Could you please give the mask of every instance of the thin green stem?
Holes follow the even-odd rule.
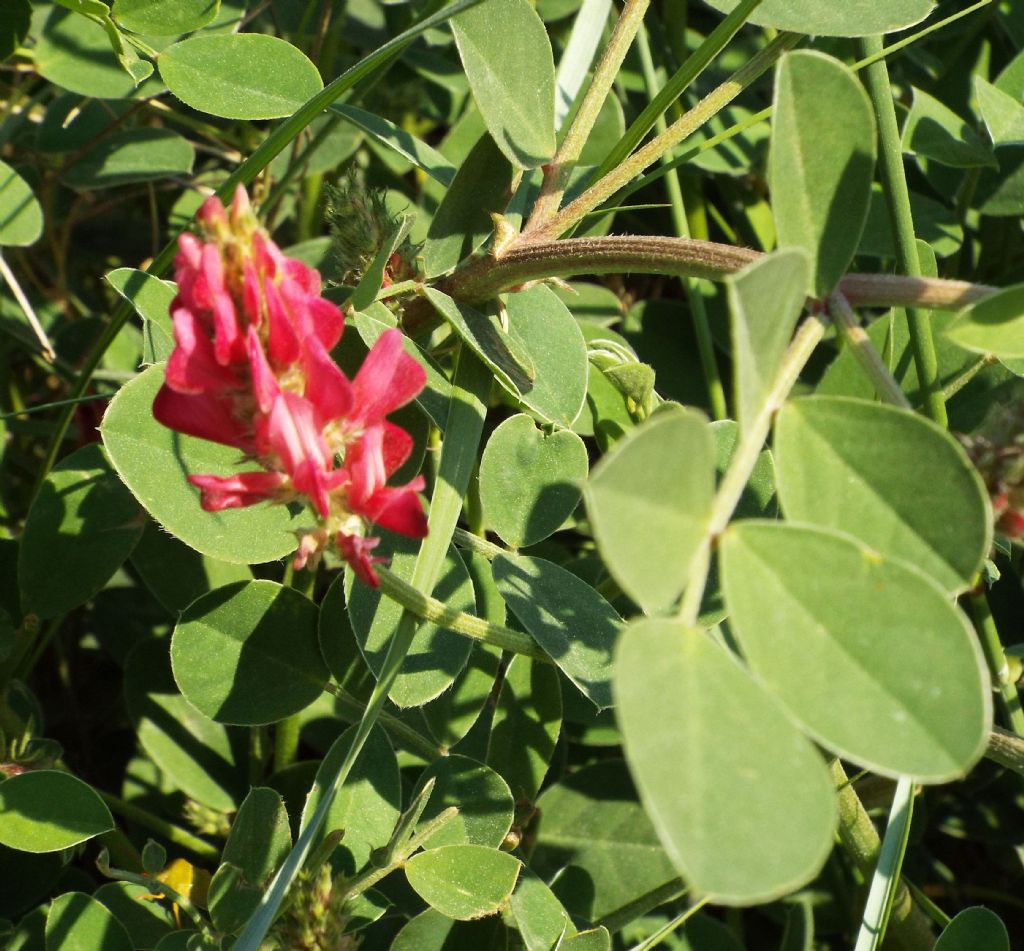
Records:
[[[897,263],[901,272],[911,277],[920,277],[922,272],[919,258],[901,145],[901,141],[887,65],[880,57],[864,68],[865,83],[877,118],[880,150],[879,162],[883,189],[895,238]],[[911,345],[918,378],[928,416],[944,428],[949,424],[938,372],[938,363],[928,311],[909,307],[906,312]],[[880,35],[859,39],[859,47],[865,58],[882,54],[883,44]]]
[[[998,362],[994,356],[988,354],[981,357],[946,384],[943,390],[944,398],[948,401],[962,389],[982,370]]]
[[[464,612],[453,610],[441,601],[427,596],[386,569],[377,568],[381,592],[421,619],[438,625],[466,637],[547,663],[554,663],[528,634],[490,622]]]
[[[378,722],[393,740],[397,741],[408,751],[414,753],[431,762],[446,754],[445,750],[400,719],[383,711],[378,717]],[[328,683],[324,689],[335,698],[337,707],[352,722],[359,722],[365,715],[367,705],[336,684]]]
[[[913,806],[914,783],[906,778],[901,778],[897,783],[884,838],[881,845],[854,951],[876,951],[884,938],[897,892],[900,887],[900,873],[907,845]],[[907,892],[904,884],[902,891]]]
[[[490,562],[499,555],[508,553],[506,549],[470,532],[458,528],[454,531],[453,540],[457,546],[466,550],[480,554]]]
[[[223,200],[231,197],[237,185],[246,185],[262,170],[312,121],[332,102],[383,64],[398,54],[420,34],[481,1],[479,0],[457,0],[386,43],[327,85],[272,131],[258,148],[230,174],[217,191],[217,195]],[[83,395],[104,355],[134,311],[132,304],[126,300],[122,302],[84,360],[82,368],[68,398],[74,399]],[[55,423],[45,457],[39,469],[33,497],[56,461],[75,410],[69,405],[63,409]],[[147,269],[147,273],[160,277],[170,267],[177,250],[177,238],[164,247]]]
[[[987,593],[983,588],[971,592],[969,597],[971,609],[979,639],[990,673],[994,688],[997,690],[1004,719],[1004,724],[1019,736],[1024,736],[1024,713],[1016,683],[1012,680],[997,627],[991,612]]]
[[[703,297],[695,283],[688,278],[681,278],[692,318],[699,356],[706,383],[711,414],[717,421],[728,417],[725,393],[714,350],[714,346]],[[681,185],[677,172],[673,169],[666,179],[665,183],[676,237],[687,239],[691,238]],[[637,38],[637,47],[647,92],[652,104],[659,100],[658,81],[651,53],[646,30],[640,29]],[[666,128],[666,122],[662,114],[664,106],[658,111],[655,121],[655,127],[660,135]],[[756,6],[762,0],[748,0],[744,7]],[[671,158],[667,152],[660,161],[666,162]]]
[[[901,388],[867,334],[857,321],[856,317],[845,296],[840,292],[836,292],[829,298],[829,312],[856,359],[874,385],[878,396],[884,402],[906,409],[911,409],[911,405]]]
[[[704,897],[688,909],[669,921],[654,933],[633,947],[630,951],[650,951],[681,927],[694,915],[709,902],[710,898]]]
[[[545,240],[555,238],[571,229],[589,212],[596,208],[646,168],[693,133],[726,106],[766,71],[788,50],[803,38],[796,34],[782,34],[750,59],[744,66],[670,126],[666,131],[648,142],[601,178],[576,199],[548,220],[547,224],[530,233],[528,240]]]
[[[669,79],[661,90],[651,96],[649,103],[633,122],[593,174],[595,179],[600,179],[617,167],[639,146],[644,137],[663,117],[665,112],[700,75],[704,70],[719,54],[743,25],[762,0],[743,0],[725,17]]]
[[[1024,739],[1013,733],[995,726],[990,734],[986,749],[985,757],[1024,776]]]
[[[680,621],[695,627],[710,567],[712,546],[728,524],[762,450],[775,414],[781,407],[814,349],[824,336],[825,322],[817,315],[806,320],[797,331],[782,361],[773,384],[758,412],[750,421],[737,446],[730,464],[717,490],[705,536],[695,557],[679,612]]]
[[[144,809],[97,788],[97,792],[112,812],[147,829],[175,845],[190,852],[202,861],[217,862],[221,851],[215,846],[172,823]]]
[[[593,78],[581,104],[562,142],[550,164],[546,168],[541,188],[524,231],[529,232],[543,225],[558,209],[571,173],[589,137],[610,89],[636,33],[641,26],[650,0],[626,0],[609,41],[595,69]]]

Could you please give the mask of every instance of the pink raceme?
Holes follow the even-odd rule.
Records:
[[[227,210],[215,196],[205,201],[197,216],[202,236],[182,234],[174,264],[178,292],[171,305],[175,347],[167,363],[165,382],[153,403],[154,418],[175,431],[234,447],[259,468],[229,476],[193,475],[188,479],[200,492],[200,505],[209,512],[261,503],[307,500],[318,515],[318,525],[300,533],[295,559],[296,569],[316,560],[331,543],[365,583],[377,586],[374,525],[412,537],[423,537],[428,529],[418,494],[425,487],[421,476],[400,487],[386,483],[412,452],[412,437],[385,417],[417,396],[425,384],[424,368],[404,351],[401,331],[389,328],[376,342],[353,379],[349,380],[329,355],[344,330],[341,310],[322,297],[319,272],[283,254],[260,225],[241,186]]]

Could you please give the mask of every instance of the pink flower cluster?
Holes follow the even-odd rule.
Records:
[[[411,453],[412,437],[384,417],[413,399],[425,385],[425,370],[403,350],[401,331],[390,329],[378,339],[353,379],[349,380],[329,355],[344,330],[341,310],[322,297],[319,272],[283,254],[259,224],[240,186],[228,211],[215,196],[205,201],[197,216],[205,241],[191,234],[181,235],[174,269],[179,291],[171,306],[175,346],[166,366],[166,379],[153,404],[154,418],[173,430],[236,448],[261,468],[230,476],[192,475],[188,480],[201,491],[201,507],[210,512],[263,502],[307,499],[320,518],[319,527],[301,533],[295,559],[297,569],[316,557],[332,542],[364,582],[377,587],[372,550],[380,540],[369,535],[372,524],[415,538],[426,535],[426,520],[417,493],[425,487],[421,475],[399,488],[385,484]]]

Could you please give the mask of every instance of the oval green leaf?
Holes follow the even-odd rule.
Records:
[[[172,784],[187,796],[220,811],[234,811],[248,786],[245,768],[247,745],[237,745],[238,734],[204,716],[181,695],[174,681],[166,638],[140,642],[129,654],[125,664],[125,701],[129,716],[143,750]]]
[[[511,790],[502,777],[491,768],[466,756],[454,754],[440,758],[422,773],[413,796],[414,800],[429,780],[433,779],[435,784],[420,820],[422,825],[453,805],[459,809],[458,815],[446,822],[423,843],[423,848],[436,848],[444,845],[469,844],[498,848],[511,828],[515,803]]]
[[[956,344],[970,351],[985,354],[990,353],[1000,358],[1024,358],[1024,284],[1018,284],[1001,290],[982,300],[959,311],[946,330],[946,336]]]
[[[921,416],[891,406],[842,397],[810,397],[787,402],[777,418],[774,448],[779,499],[786,518],[844,532],[862,541],[880,553],[912,563],[951,593],[971,588],[991,545],[991,512],[984,483],[960,446],[945,430]]]
[[[64,168],[61,175],[62,182],[71,188],[81,190],[100,189],[173,177],[186,177],[190,175],[195,157],[193,146],[186,138],[168,129],[150,128],[135,128],[113,133],[88,149],[81,158]]]
[[[12,168],[4,162],[0,162],[0,246],[13,246],[22,247],[31,245],[41,236],[43,225],[43,217],[41,207],[27,182]]]
[[[971,625],[940,586],[910,565],[884,557],[844,535],[818,528],[747,520],[729,528],[721,545],[723,587],[732,630],[751,669],[814,738],[842,757],[884,775],[912,777],[920,782],[942,782],[965,775],[983,753],[993,713],[989,676]]]
[[[528,0],[486,0],[451,19],[450,23],[469,84],[478,108],[494,141],[511,162],[521,168],[535,168],[551,158],[555,150],[555,86],[553,56],[545,27]]]
[[[71,847],[113,829],[114,823],[108,808],[93,788],[73,775],[55,770],[31,770],[13,776],[0,783],[0,844],[25,852],[40,853],[53,852]]]
[[[978,906],[965,909],[956,915],[944,929],[934,946],[934,951],[1010,951],[1010,943],[1007,928],[1000,918],[993,912],[986,908]]]
[[[770,390],[804,304],[809,280],[809,263],[806,255],[799,247],[776,251],[746,267],[726,280],[729,304],[733,357],[736,362],[734,377],[736,416],[741,434],[761,409]]]
[[[934,8],[935,0],[886,0],[880,3],[875,0],[845,0],[841,3],[823,3],[818,0],[766,0],[749,17],[751,23],[804,34],[851,37],[899,31],[923,20]],[[705,0],[709,5],[723,12],[731,12],[741,0]]]
[[[114,0],[111,11],[111,18],[125,29],[137,33],[155,36],[173,36],[194,31],[214,20],[220,9],[220,0]]]
[[[449,918],[460,920],[472,920],[496,913],[514,889],[521,865],[518,859],[507,853],[476,845],[450,845],[418,853],[405,864],[405,872],[410,885],[430,906]]]
[[[838,812],[834,789],[823,760],[812,744],[795,728],[779,703],[748,675],[736,659],[704,632],[667,620],[643,620],[630,625],[623,633],[615,664],[616,709],[627,758],[643,803],[665,848],[686,881],[717,904],[746,905],[770,901],[807,883],[819,872],[832,847]]]
[[[532,419],[525,415],[516,415],[502,422],[489,437],[480,462],[480,494],[487,525],[510,546],[516,548],[537,543],[555,532],[573,512],[581,497],[581,483],[587,478],[588,454],[582,440],[575,433],[565,430],[548,435],[537,428]]]
[[[573,683],[599,708],[611,707],[611,665],[614,646],[622,625],[621,619],[604,598],[587,583],[564,568],[540,558],[501,554],[493,562],[494,579],[501,595],[514,615]]]
[[[473,645],[472,640],[426,622],[417,631],[403,669],[390,690],[389,697],[397,705],[403,707],[421,706],[447,690],[466,664]],[[379,676],[395,629],[403,609],[398,603],[382,596],[379,590],[355,581],[348,571],[346,587],[349,615],[359,647],[371,669]],[[475,613],[475,594],[469,574],[458,552],[450,546],[432,597],[446,603],[452,610]],[[411,581],[420,541],[385,533],[377,552],[393,558],[389,569],[405,581]]]
[[[346,874],[352,875],[366,864],[373,849],[387,845],[399,817],[402,798],[402,792],[397,760],[387,736],[379,726],[375,726],[369,735],[344,784],[334,795],[323,826],[320,838],[329,830],[343,829],[345,834],[335,853]],[[342,734],[333,744],[317,770],[315,783],[306,800],[302,813],[302,826],[308,823],[323,796],[334,791],[325,789],[325,783],[334,776],[348,752],[358,727],[353,726]]]
[[[94,951],[101,948],[105,951],[132,951],[133,945],[128,933],[112,912],[97,900],[81,892],[69,892],[57,897],[49,907],[45,929],[45,941],[46,951]]]
[[[188,106],[210,115],[233,119],[268,119],[288,116],[323,88],[323,82],[314,64],[299,50],[283,39],[263,34],[246,33],[196,36],[174,44],[160,54],[157,61],[161,76],[172,93]]]
[[[190,474],[215,473],[223,475],[252,468],[252,464],[238,464],[238,450],[177,433],[159,424],[152,416],[152,402],[163,381],[163,366],[152,366],[123,387],[110,403],[101,426],[102,436],[113,466],[134,495],[162,526],[198,552],[225,561],[240,564],[260,563],[280,558],[295,550],[295,532],[307,521],[305,509],[293,515],[285,505],[266,504],[214,513],[201,511],[198,492],[185,479]]]
[[[714,492],[715,445],[705,417],[696,411],[673,409],[655,415],[619,442],[593,469],[583,495],[601,556],[622,590],[648,613],[664,610],[676,600],[685,587],[693,558],[706,531]]]
[[[82,604],[99,592],[129,556],[142,534],[146,519],[136,501],[111,467],[102,446],[94,443],[79,449],[63,460],[48,474],[30,509],[19,549],[18,576],[23,609],[44,618],[60,615]]]
[[[318,610],[314,603],[295,590],[267,580],[236,583],[207,593],[190,605],[182,615],[174,631],[171,647],[172,667],[176,681],[186,699],[207,716],[218,722],[251,726],[272,723],[302,711],[319,697],[330,675],[320,651],[317,632]]]
[[[773,209],[780,247],[800,247],[808,254],[812,266],[806,291],[821,300],[833,290],[854,256],[868,215],[877,145],[874,116],[867,94],[852,71],[842,63],[819,52],[799,51],[786,54],[777,70],[769,167]]]

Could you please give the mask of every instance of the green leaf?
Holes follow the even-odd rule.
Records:
[[[446,157],[405,130],[386,119],[346,103],[333,103],[328,110],[341,116],[371,136],[374,140],[391,149],[429,175],[443,186],[450,186],[456,174],[456,169]]]
[[[480,494],[487,525],[510,546],[516,548],[537,543],[555,532],[573,512],[581,497],[581,483],[587,478],[588,454],[582,440],[571,431],[561,431],[548,435],[539,430],[529,416],[517,415],[502,422],[490,436],[480,461]]]
[[[137,82],[121,65],[111,46],[110,37],[102,25],[65,9],[53,8],[41,29],[34,50],[34,65],[40,75],[57,86],[87,97],[103,99],[129,98],[136,90]],[[159,87],[154,82],[153,92]]]
[[[546,775],[559,737],[562,719],[562,705],[560,685],[556,670],[551,665],[517,655],[509,662],[497,699],[486,756],[487,763],[504,777],[518,801],[535,799]]]
[[[316,605],[299,592],[271,581],[239,582],[203,595],[186,609],[175,628],[171,644],[171,660],[175,679],[185,698],[201,712],[217,722],[251,726],[272,723],[302,711],[319,697],[330,675],[319,649],[317,632],[318,612]]]
[[[999,87],[988,82],[979,75],[974,75],[974,87],[980,111],[993,144],[996,147],[1007,145],[1024,145],[1024,103],[1003,91]]]
[[[400,707],[420,706],[435,698],[450,687],[455,678],[466,665],[472,646],[471,640],[429,623],[419,626],[403,670],[398,676],[389,694],[390,700]],[[356,582],[349,571],[346,586],[349,615],[358,644],[370,668],[377,674],[381,671],[391,638],[403,610],[398,603],[382,596],[379,590]],[[473,586],[464,564],[454,547],[450,547],[432,596],[452,609],[472,613],[476,610]],[[386,534],[376,552],[392,556],[390,570],[403,580],[410,581],[419,546],[419,540]]]
[[[713,499],[715,448],[706,419],[698,412],[674,408],[655,415],[619,442],[593,469],[584,491],[586,507],[602,559],[623,591],[648,613],[665,610],[677,599],[686,585],[692,560],[705,533]]]
[[[1005,925],[995,913],[984,907],[978,906],[965,909],[957,914],[944,929],[934,946],[934,951],[1010,951],[1009,936]]]
[[[721,546],[723,584],[732,630],[751,669],[813,737],[842,757],[883,775],[912,777],[921,782],[943,782],[964,775],[983,753],[992,715],[989,676],[971,625],[938,585],[910,565],[883,556],[837,532],[803,526],[747,521],[731,526]]]
[[[31,0],[9,0],[0,11],[0,62],[12,54],[23,42],[29,30],[32,11]]]
[[[8,246],[22,247],[32,245],[42,235],[43,223],[43,216],[41,208],[30,187],[22,177],[12,168],[4,162],[0,162],[0,247]]]
[[[972,587],[989,551],[991,540],[991,513],[984,482],[958,443],[943,429],[923,417],[892,406],[840,397],[811,397],[788,402],[777,417],[774,443],[779,500],[787,519],[842,531],[859,539],[883,555],[910,562],[952,594]]]
[[[946,330],[946,336],[960,347],[978,353],[991,353],[1000,358],[1024,358],[1024,284],[1017,284],[1000,290],[988,297],[959,311]]]
[[[905,120],[902,135],[902,148],[904,152],[931,159],[943,165],[955,168],[999,167],[991,149],[978,135],[971,126],[938,100],[915,87],[913,91],[913,104]]]
[[[726,281],[731,317],[735,388],[736,415],[741,434],[760,411],[771,388],[805,302],[805,290],[809,283],[809,262],[806,254],[798,248],[777,251],[753,263],[731,277]]]
[[[935,0],[885,0],[884,4],[871,0],[845,0],[841,3],[822,3],[818,0],[766,0],[750,17],[751,23],[772,27],[776,29],[823,36],[861,36],[898,31],[923,20],[934,8]],[[707,0],[709,5],[723,12],[731,12],[741,0]]]
[[[157,61],[161,76],[172,93],[188,106],[210,115],[234,119],[269,119],[289,116],[324,87],[315,65],[299,50],[283,39],[256,33],[194,36],[174,44],[160,54]]]
[[[499,919],[488,919],[473,921],[455,921],[432,908],[428,908],[404,924],[392,943],[388,951],[478,951],[482,948],[491,947],[496,940],[504,941],[504,926]]]
[[[106,883],[95,891],[93,897],[111,912],[128,933],[133,949],[153,949],[164,936],[174,931],[176,927],[171,909],[150,898],[151,892],[144,886],[122,881]]]
[[[469,844],[497,848],[502,844],[512,825],[515,801],[507,783],[491,767],[465,756],[454,754],[438,759],[422,773],[413,795],[417,795],[431,778],[435,784],[421,818],[421,826],[451,806],[458,806],[459,814],[448,821],[422,844],[424,848],[436,848],[446,845]]]
[[[61,175],[62,182],[69,187],[80,190],[99,189],[175,177],[186,177],[191,174],[195,153],[191,143],[184,137],[168,129],[148,128],[135,128],[115,132],[88,149],[81,158],[64,168]]]
[[[801,51],[787,53],[777,69],[769,169],[773,209],[780,247],[801,247],[811,260],[811,279],[805,290],[819,300],[831,292],[845,272],[857,248],[869,209],[876,150],[875,120],[868,96],[852,71],[842,63],[819,52]]]
[[[292,845],[287,812],[281,797],[275,790],[265,787],[254,787],[249,792],[235,817],[221,857],[221,863],[209,886],[208,904],[213,921],[218,930],[233,934],[242,927],[259,902],[266,884],[275,869],[283,860]]]
[[[830,776],[817,750],[794,727],[779,703],[754,680],[728,651],[703,632],[669,620],[644,620],[632,623],[623,634],[614,667],[617,714],[627,758],[642,800],[664,846],[686,881],[717,904],[746,905],[769,901],[802,886],[819,872],[832,847],[837,818],[836,798]]]
[[[142,748],[175,788],[191,798],[220,811],[233,811],[247,788],[244,764],[247,748],[237,749],[227,728],[199,713],[178,691],[173,679],[167,639],[142,641],[129,653],[125,666],[125,701],[129,716]]]
[[[59,896],[53,901],[48,912],[45,931],[46,951],[94,951],[101,948],[105,951],[132,951],[133,945],[128,933],[109,910],[97,900],[81,892],[72,891]]]
[[[333,798],[323,826],[325,830],[343,829],[344,836],[336,851],[346,874],[352,874],[366,865],[372,850],[387,845],[400,813],[402,796],[398,766],[393,749],[381,727],[374,726],[346,781]],[[314,785],[305,802],[302,813],[302,826],[307,824],[325,794],[325,781],[334,775],[347,753],[357,728],[353,726],[337,739],[320,764]]]
[[[492,137],[506,157],[520,168],[534,168],[549,160],[555,153],[555,90],[553,57],[544,25],[528,0],[486,0],[452,19],[450,23],[474,99]]]
[[[161,425],[152,417],[152,402],[164,380],[163,366],[151,367],[123,387],[111,401],[101,427],[104,443],[114,468],[138,500],[163,527],[195,550],[223,561],[241,564],[266,562],[280,558],[296,549],[295,532],[310,518],[303,509],[293,515],[288,506],[266,504],[213,513],[200,509],[198,491],[185,481],[188,474],[216,473],[222,475],[253,469],[251,464],[239,464],[237,449],[179,434]]]
[[[147,520],[142,536],[132,552],[130,560],[145,585],[163,607],[176,616],[198,598],[210,591],[236,582],[252,580],[252,574],[246,566],[224,562],[201,555],[166,532],[151,520]]]
[[[114,0],[111,10],[111,18],[125,29],[137,33],[155,36],[172,36],[194,31],[214,20],[219,12],[220,0]]]
[[[94,789],[73,775],[55,770],[43,769],[27,771],[13,776],[0,783],[0,844],[25,852],[38,853],[53,852],[71,847],[113,829],[114,823],[107,807]]]
[[[95,443],[83,447],[61,461],[47,476],[30,509],[19,549],[18,576],[23,609],[44,619],[64,614],[97,594],[128,557],[142,534],[144,521],[138,504],[110,466],[102,447]]]
[[[514,615],[573,683],[599,708],[611,707],[611,669],[612,655],[622,622],[610,605],[587,583],[560,566],[540,558],[501,554],[493,562],[494,577],[501,595]]]
[[[418,853],[405,864],[406,876],[411,886],[424,901],[447,917],[459,920],[470,920],[496,913],[506,901],[515,886],[521,866],[519,860],[507,853],[476,845],[450,845]]]
[[[588,923],[615,916],[678,877],[677,873],[658,840],[650,821],[638,801],[625,764],[618,760],[606,760],[582,768],[546,789],[537,801],[538,814],[542,817],[531,856],[531,868],[551,884],[552,891],[572,915]]]
[[[612,947],[611,936],[607,928],[602,926],[582,932],[567,938],[560,944],[559,951],[611,951]]]
[[[508,203],[513,175],[512,167],[498,149],[490,136],[484,135],[477,142],[456,173],[431,221],[422,252],[424,275],[429,278],[445,273],[478,248],[493,233],[494,225],[490,215],[501,212]]]
[[[563,937],[571,937],[576,931],[571,919],[561,903],[544,881],[528,868],[524,868],[515,890],[510,898],[510,910],[527,951],[550,951],[559,947]]]
[[[413,215],[399,217],[372,260],[365,270],[359,282],[345,304],[356,311],[361,311],[373,303],[382,286],[386,268],[392,255],[406,237],[413,222]]]
[[[172,321],[170,315],[170,305],[178,290],[173,282],[162,280],[140,270],[129,268],[119,268],[107,273],[104,278],[122,298],[129,301],[143,320],[143,333],[144,341],[143,360],[147,363],[159,362],[168,358],[174,347]]]

